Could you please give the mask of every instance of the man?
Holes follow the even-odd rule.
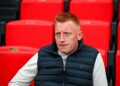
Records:
[[[9,86],[28,86],[33,79],[34,79],[35,83],[35,86],[108,86],[104,65],[101,55],[97,50],[84,44],[83,40],[82,39],[82,31],[80,28],[80,23],[78,18],[74,15],[70,13],[61,13],[56,16],[54,24],[55,32],[54,30],[55,36],[55,42],[52,44],[43,48],[28,61],[18,72],[9,83]]]

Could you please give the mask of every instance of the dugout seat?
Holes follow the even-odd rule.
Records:
[[[112,22],[113,12],[113,0],[71,0],[70,3],[70,12],[74,14],[79,17],[80,20],[92,20],[90,19],[95,20],[99,20]]]
[[[59,13],[64,11],[64,0],[23,0],[21,3],[21,9],[20,7],[21,10],[20,15],[21,19],[33,19],[48,20],[53,21],[55,16]]]
[[[89,20],[81,20],[80,24],[81,26],[81,28],[83,32],[83,38],[85,43],[93,47],[101,49],[106,50],[108,51],[110,48],[111,33],[111,24],[108,22],[99,21],[91,20],[87,21]]]
[[[118,28],[117,34],[118,36],[117,45],[117,49],[120,50],[120,23],[119,21]]]
[[[37,20],[19,20],[17,21],[12,21],[8,23],[7,22],[6,29],[6,45],[9,46],[26,46],[38,48],[42,47],[51,43],[52,43],[53,39],[53,34],[54,36],[53,29],[53,24],[52,22]]]
[[[0,48],[0,86],[8,86],[8,83],[13,77],[22,66],[38,51],[38,49],[29,47],[17,46],[3,46],[1,47]]]

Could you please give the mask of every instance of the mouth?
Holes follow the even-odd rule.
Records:
[[[69,45],[67,44],[61,44],[58,46],[63,47],[65,47]]]

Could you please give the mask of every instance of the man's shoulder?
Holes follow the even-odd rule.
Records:
[[[93,58],[94,63],[93,61],[94,64],[99,53],[97,49],[88,45],[84,44],[83,47],[82,52],[85,53],[85,56],[90,57],[92,60]]]
[[[83,42],[85,41],[82,39],[79,41],[79,45],[78,48],[81,52],[81,50],[85,52],[97,52],[99,51],[95,48]]]
[[[50,46],[52,45],[47,45],[42,47],[41,47],[38,52],[45,52],[50,50]]]
[[[95,48],[89,45],[84,44],[83,46],[83,50],[85,50],[87,52],[94,52],[98,53],[98,50]]]
[[[53,41],[53,43],[45,46],[39,49],[38,53],[51,53],[55,51],[56,53],[57,49],[56,45]]]

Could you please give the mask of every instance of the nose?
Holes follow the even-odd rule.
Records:
[[[61,42],[65,41],[65,39],[64,34],[61,34],[60,39]]]

